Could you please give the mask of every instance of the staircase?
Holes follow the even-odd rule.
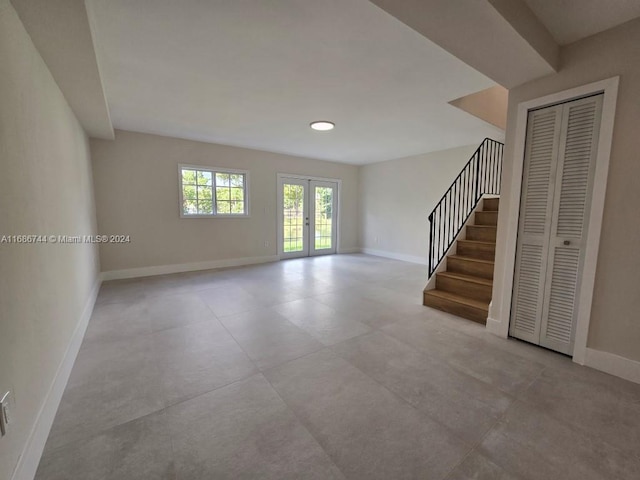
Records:
[[[474,225],[466,225],[466,239],[457,241],[456,254],[449,254],[446,258],[447,271],[436,273],[436,288],[432,290],[425,290],[423,296],[423,304],[485,325],[492,294],[492,289],[495,253],[497,221],[499,202],[499,198],[484,198],[482,211],[477,211],[474,215]]]
[[[481,323],[485,324],[492,295],[492,283],[494,266],[498,209],[500,190],[504,144],[486,137],[429,214],[428,284],[423,293],[423,304]],[[446,258],[447,271],[442,271],[442,261]]]

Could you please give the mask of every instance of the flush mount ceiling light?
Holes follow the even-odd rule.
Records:
[[[331,122],[327,121],[315,121],[310,124],[311,128],[318,131],[327,131],[332,130],[335,126],[335,124]]]

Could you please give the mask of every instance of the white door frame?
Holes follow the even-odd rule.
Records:
[[[501,214],[498,225],[505,225],[506,233],[504,245],[499,246],[503,256],[502,285],[495,288],[487,329],[503,338],[508,336],[511,308],[520,207],[523,168],[528,114],[529,110],[566,102],[586,96],[600,93],[604,94],[591,204],[588,223],[589,227],[586,237],[585,256],[582,277],[582,284],[579,296],[573,358],[574,363],[584,364],[587,352],[587,343],[603,214],[613,132],[619,78],[618,76],[520,103],[517,108],[516,125],[509,196],[501,201]]]
[[[308,233],[310,220],[309,189],[309,181],[305,179],[286,177],[280,177],[278,180],[278,209],[277,216],[279,221],[278,246],[278,255],[281,260],[285,259],[305,257],[309,255],[309,250],[310,238]],[[285,253],[283,250],[283,236],[284,210],[283,206],[284,196],[282,192],[284,184],[295,186],[302,187],[303,191],[302,203],[303,209],[302,214],[304,218],[303,231],[302,235],[303,239],[302,250],[298,251]]]
[[[276,197],[277,233],[276,237],[277,245],[277,255],[281,260],[287,258],[282,256],[283,244],[282,234],[283,227],[282,208],[283,208],[281,196],[279,190],[282,178],[290,178],[300,180],[309,180],[323,182],[329,182],[337,184],[337,189],[334,207],[337,217],[335,222],[336,234],[335,232],[336,244],[336,254],[340,253],[340,227],[339,225],[341,217],[341,196],[342,180],[338,179],[297,174],[277,173],[276,184],[277,184],[276,193]]]

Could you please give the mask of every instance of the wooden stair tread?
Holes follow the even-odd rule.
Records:
[[[489,264],[493,265],[495,262],[492,260],[481,259],[473,257],[461,255],[448,255],[447,258],[451,258],[480,263]]]
[[[449,260],[446,271],[435,273],[435,289],[423,291],[423,305],[482,324],[486,324],[492,295],[496,245],[497,221],[499,206],[499,197],[483,199],[482,210],[475,212],[473,225],[467,225],[466,239],[457,240],[457,253],[445,256]]]
[[[473,299],[453,293],[435,289],[433,290],[429,290],[424,292],[425,295],[437,297],[450,301],[488,312],[489,303]]]
[[[445,271],[437,273],[438,275],[455,279],[462,280],[479,284],[488,286],[492,287],[493,281],[489,279],[475,276],[461,273]]]
[[[473,244],[491,245],[495,245],[497,243],[495,242],[486,241],[474,240],[470,240],[466,239],[464,240],[460,239],[462,240],[458,240],[458,242],[461,242]]]

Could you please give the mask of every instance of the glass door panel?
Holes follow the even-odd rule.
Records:
[[[336,247],[337,184],[333,182],[320,181],[295,177],[287,177],[281,176],[278,182],[278,233],[279,253],[282,258],[288,258],[336,253]]]
[[[312,198],[312,209],[311,220],[312,242],[310,254],[314,255],[335,253],[336,248],[335,208],[336,184],[331,182],[310,181],[310,191]]]
[[[308,203],[307,199],[308,181],[287,178],[282,180],[280,187],[282,209],[281,213],[282,217],[282,230],[280,233],[282,240],[282,249],[281,254],[287,257],[308,256]]]

